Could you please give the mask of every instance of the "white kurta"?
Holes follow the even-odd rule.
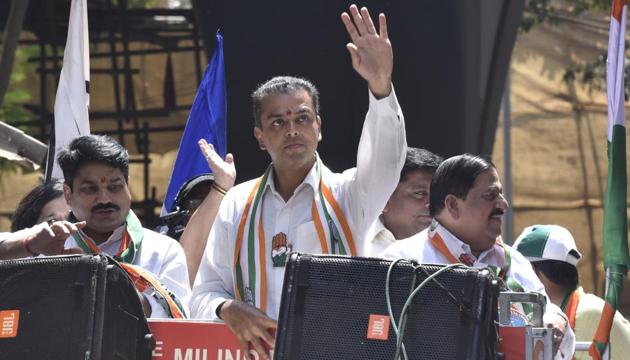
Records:
[[[438,250],[428,239],[431,226],[421,232],[406,239],[398,241],[386,249],[380,256],[387,259],[412,259],[420,263],[433,264],[450,264],[449,259]],[[533,270],[530,263],[519,253],[515,250],[510,250],[511,264],[507,276],[514,279],[528,292],[532,291],[545,294],[544,287]],[[486,265],[495,266],[501,268],[505,266],[505,258],[503,246],[496,245],[484,251],[477,257],[471,256],[475,261],[473,266],[480,268],[488,266]],[[438,224],[435,230],[439,233],[448,249],[455,258],[459,258],[462,253],[472,254],[470,246],[457,238],[445,228]]]
[[[171,291],[175,294],[182,304],[187,314],[189,314],[188,308],[191,292],[185,254],[180,244],[173,239],[164,235],[159,234],[149,229],[143,228],[143,238],[141,246],[134,259],[133,264],[141,267],[150,272],[163,284]],[[126,225],[123,225],[115,230],[109,238],[98,246],[101,251],[110,255],[115,256],[119,249],[122,239],[122,235]],[[151,297],[147,297],[152,309],[152,318],[164,318],[168,316],[160,304]],[[78,247],[78,245],[73,237],[70,237],[66,240],[65,247]]]
[[[341,173],[333,173],[323,165],[323,178],[346,217],[356,243],[358,255],[363,255],[364,239],[371,223],[378,217],[397,185],[406,154],[406,140],[403,116],[393,91],[388,97],[378,100],[370,93],[369,107],[359,145],[357,160],[357,167]],[[271,175],[265,189],[261,201],[266,253],[267,294],[267,315],[277,320],[284,276],[284,267],[274,267],[271,259],[272,237],[281,232],[285,234],[292,251],[307,253],[323,253],[311,213],[311,203],[320,186],[314,166],[286,203],[278,192]],[[234,259],[235,246],[239,223],[248,197],[257,180],[250,180],[231,189],[223,200],[209,236],[208,243],[196,279],[191,300],[191,316],[198,318],[216,319],[216,307],[226,300],[235,298]],[[241,256],[242,272],[247,272],[248,259]]]
[[[397,241],[393,233],[385,227],[380,216],[376,220],[370,227],[364,246],[363,254],[367,257],[379,257],[381,253],[391,245]]]

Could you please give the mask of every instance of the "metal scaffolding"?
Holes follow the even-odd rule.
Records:
[[[159,106],[146,109],[138,109],[133,77],[140,75],[140,71],[132,67],[132,57],[148,55],[167,55],[169,63],[171,54],[184,52],[193,53],[197,84],[201,81],[202,71],[201,65],[203,48],[197,29],[194,11],[190,9],[155,9],[131,8],[127,0],[88,0],[88,11],[90,44],[106,44],[106,50],[91,51],[90,59],[109,59],[109,66],[92,67],[90,71],[92,78],[110,78],[112,86],[113,111],[90,111],[90,122],[113,122],[112,129],[93,133],[110,135],[118,139],[121,144],[131,150],[133,145],[138,155],[131,156],[130,162],[143,164],[143,199],[132,203],[132,207],[147,227],[152,227],[156,222],[155,208],[162,203],[156,199],[156,192],[149,182],[149,147],[152,135],[161,132],[181,132],[185,125],[169,126],[160,125],[158,120],[169,116],[173,112],[190,110],[191,104],[176,104],[174,97]],[[22,30],[31,32],[35,39],[20,39],[19,46],[38,46],[40,55],[28,58],[28,63],[37,64],[36,72],[39,79],[39,103],[24,104],[24,108],[34,116],[29,120],[11,122],[13,126],[28,127],[31,135],[47,143],[54,118],[49,92],[53,81],[56,87],[59,78],[68,24],[70,0],[31,0],[27,11]],[[133,49],[132,43],[151,43],[151,49]],[[7,14],[13,0],[0,6],[0,14]],[[10,20],[0,15],[0,28],[5,28]],[[128,144],[130,135],[135,139],[134,144]]]

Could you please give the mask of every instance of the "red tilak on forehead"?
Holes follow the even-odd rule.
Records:
[[[107,177],[101,177],[100,180],[101,183],[106,183],[107,181]]]
[[[292,113],[293,113],[291,109],[288,109],[285,114],[288,116],[292,115]]]

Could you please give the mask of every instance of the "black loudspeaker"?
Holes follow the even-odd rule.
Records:
[[[127,275],[113,259],[104,256],[76,255],[0,261],[0,320],[4,325],[0,334],[0,359],[151,359],[152,340],[139,298],[133,284]]]
[[[386,276],[391,262],[382,259],[319,255],[292,254],[286,268],[274,358],[279,359],[394,359],[396,352],[396,336],[389,322],[385,292]],[[497,317],[498,279],[486,269],[457,268],[447,270],[435,277],[435,281],[429,280],[412,300],[404,330],[404,343],[409,359],[495,359],[497,350]],[[406,260],[394,265],[390,280],[390,290],[392,310],[397,321],[404,304],[413,290],[428,277],[444,267],[440,265],[420,265]]]

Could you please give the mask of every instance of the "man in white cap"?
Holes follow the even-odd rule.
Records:
[[[585,293],[579,283],[577,264],[581,257],[571,233],[564,227],[556,225],[535,225],[525,228],[513,246],[530,261],[537,276],[543,284],[551,302],[561,307],[569,319],[570,326],[574,331],[577,341],[592,341],[595,332],[604,306],[604,300],[592,294]],[[610,337],[611,349],[611,359],[627,359],[630,353],[630,324],[620,313],[616,312]],[[574,359],[590,359],[590,355],[586,352],[576,352]]]

